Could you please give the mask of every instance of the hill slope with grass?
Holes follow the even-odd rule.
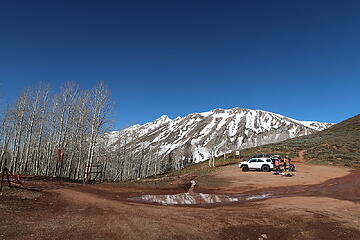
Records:
[[[240,155],[249,156],[253,154],[263,152],[271,154],[287,154],[292,157],[296,157],[300,151],[304,151],[304,159],[311,163],[320,164],[325,164],[340,165],[350,167],[360,167],[360,114],[337,124],[325,130],[308,135],[287,140],[280,143],[266,145],[259,147],[242,150]]]

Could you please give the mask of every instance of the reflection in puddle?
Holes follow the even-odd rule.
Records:
[[[164,205],[182,205],[207,204],[224,203],[228,203],[244,201],[257,200],[271,198],[271,194],[251,195],[245,195],[241,196],[241,195],[236,196],[218,195],[214,194],[194,193],[179,193],[181,194],[169,195],[143,195],[138,197],[134,197],[130,198],[132,200],[144,202],[156,203]]]
[[[201,205],[203,204],[228,203],[256,200],[265,199],[273,197],[271,194],[267,193],[255,195],[244,195],[246,194],[238,195],[219,195],[215,194],[195,193],[193,191],[196,182],[192,180],[191,182],[192,184],[188,192],[187,193],[183,193],[171,195],[144,195],[137,197],[133,197],[129,199],[131,200],[145,202],[162,204],[163,205],[194,205],[196,204]]]

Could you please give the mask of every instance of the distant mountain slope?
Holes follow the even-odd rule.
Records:
[[[254,110],[239,108],[234,108],[230,109],[216,109],[208,112],[196,113],[170,120],[167,116],[163,116],[152,122],[147,123],[143,125],[135,125],[120,131],[116,131],[109,133],[104,137],[107,144],[115,149],[127,145],[126,149],[134,149],[134,155],[146,152],[152,158],[156,158],[159,166],[157,171],[164,172],[170,169],[176,169],[185,165],[207,160],[211,154],[218,156],[235,150],[248,148],[282,141],[287,139],[310,134],[320,130],[326,129],[332,125],[328,123],[301,121],[296,120],[277,114],[260,110]]]
[[[248,149],[241,152],[245,155],[250,155],[256,152],[283,153],[292,154],[294,157],[300,150],[305,150],[305,159],[315,163],[324,163],[355,167],[360,167],[360,115],[358,115],[337,124],[336,124],[325,130],[305,136],[295,138],[276,144],[272,144],[256,148]]]

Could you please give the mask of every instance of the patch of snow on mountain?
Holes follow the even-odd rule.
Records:
[[[206,160],[210,158],[210,153],[208,148],[202,146],[199,146],[195,147],[195,149],[193,153],[194,154],[193,157],[195,161],[195,163],[196,163]]]

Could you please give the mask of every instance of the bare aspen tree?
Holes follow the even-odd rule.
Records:
[[[207,144],[207,148],[209,153],[209,167],[215,167],[215,160],[217,149],[216,139],[212,141]]]
[[[125,167],[124,171],[126,171],[124,179],[131,179],[135,178],[134,172],[135,163],[134,163],[136,156],[136,148],[137,144],[136,140],[138,136],[136,131],[132,130],[126,134],[126,138],[129,143],[124,147],[126,147],[124,169]]]
[[[155,147],[149,146],[149,150],[147,156],[147,163],[146,176],[151,176],[155,174],[150,171],[150,170],[152,162],[154,162],[154,159],[156,156],[154,148]]]
[[[142,174],[141,176],[143,164],[145,151],[145,146],[143,141],[140,145],[141,145],[140,160],[140,161],[138,169],[138,176],[136,177],[141,178]]]
[[[83,171],[82,166],[85,165],[86,155],[85,153],[86,143],[85,141],[88,135],[90,128],[88,118],[89,118],[90,110],[88,107],[88,102],[90,97],[90,93],[88,92],[84,92],[78,96],[77,103],[77,119],[76,119],[78,130],[76,140],[76,144],[74,149],[77,153],[75,168],[74,173],[74,178],[78,179],[80,178]]]
[[[37,119],[37,114],[39,113],[38,108],[39,110],[40,101],[41,87],[33,91],[31,88],[29,95],[30,95],[29,100],[29,109],[30,114],[28,117],[28,121],[26,135],[25,144],[26,142],[23,169],[22,173],[29,173],[29,169],[28,169],[31,147],[33,139],[35,125],[35,121],[39,119]]]
[[[12,111],[12,116],[14,120],[15,130],[15,137],[13,141],[12,159],[11,166],[11,171],[17,171],[20,159],[21,142],[25,128],[25,123],[24,118],[25,120],[26,107],[28,103],[28,94],[25,90],[17,101],[15,107]]]
[[[57,134],[57,128],[59,124],[58,121],[59,99],[59,95],[55,95],[52,100],[51,105],[49,112],[48,117],[46,121],[47,129],[48,133],[47,137],[45,153],[45,158],[44,156],[45,163],[44,163],[46,166],[44,171],[47,176],[52,174],[54,172],[53,169],[55,169],[54,164],[55,157],[55,153]]]
[[[209,148],[208,150],[209,154],[209,161],[208,163],[209,167],[214,167],[215,163],[214,164],[215,160],[215,155],[214,157],[215,153],[215,150],[213,148]]]
[[[92,108],[91,114],[92,116],[90,121],[91,131],[89,138],[89,143],[87,159],[85,176],[84,177],[85,181],[87,181],[90,168],[93,162],[95,148],[97,139],[102,129],[105,125],[111,109],[111,103],[109,97],[109,90],[105,87],[104,82],[100,82],[95,86],[91,92],[90,101],[90,105]]]
[[[68,151],[70,155],[69,158],[67,170],[67,176],[71,178],[72,175],[76,179],[78,172],[81,165],[81,160],[84,158],[83,151],[84,142],[88,127],[86,121],[88,113],[87,105],[88,95],[86,92],[81,94],[77,95],[75,100],[74,100],[72,113],[70,122],[72,127],[70,134],[68,146]]]
[[[69,129],[70,123],[69,119],[71,114],[72,114],[74,99],[77,92],[77,87],[75,83],[71,82],[67,82],[62,88],[61,90],[60,97],[58,98],[60,102],[59,107],[60,112],[59,113],[59,129],[58,127],[56,146],[59,149],[64,149],[66,144]],[[54,175],[56,176],[60,176],[62,175],[63,165],[63,161],[57,161],[57,165],[56,166]]]
[[[153,176],[156,176],[158,172],[158,169],[159,157],[157,157],[154,163],[154,167]]]
[[[2,147],[1,150],[1,154],[0,167],[4,166],[3,165],[3,162],[2,162],[4,154],[7,152],[8,152],[9,145],[11,138],[11,134],[13,130],[12,127],[11,123],[11,119],[9,118],[9,114],[8,112],[4,112],[6,113],[2,116],[1,123],[0,134],[1,138],[0,139],[0,143]]]
[[[39,129],[36,147],[35,156],[34,166],[35,170],[35,175],[38,175],[40,170],[40,161],[42,161],[43,157],[43,152],[40,152],[40,149],[43,143],[44,131],[45,120],[47,116],[48,99],[50,90],[49,86],[43,86],[45,87],[41,88],[40,95],[41,100],[40,107],[40,114],[38,119],[39,123]]]
[[[120,169],[121,167],[120,174],[120,179],[121,181],[124,180],[124,176],[126,160],[126,155],[127,139],[127,135],[123,136],[123,144],[121,156],[121,164]]]
[[[126,161],[126,151],[127,139],[128,137],[126,133],[119,132],[117,138],[118,138],[116,146],[117,146],[116,154],[115,159],[116,157],[116,161],[117,167],[116,165],[117,172],[114,178],[114,182],[115,181],[121,180],[120,181],[124,180],[125,167]]]

